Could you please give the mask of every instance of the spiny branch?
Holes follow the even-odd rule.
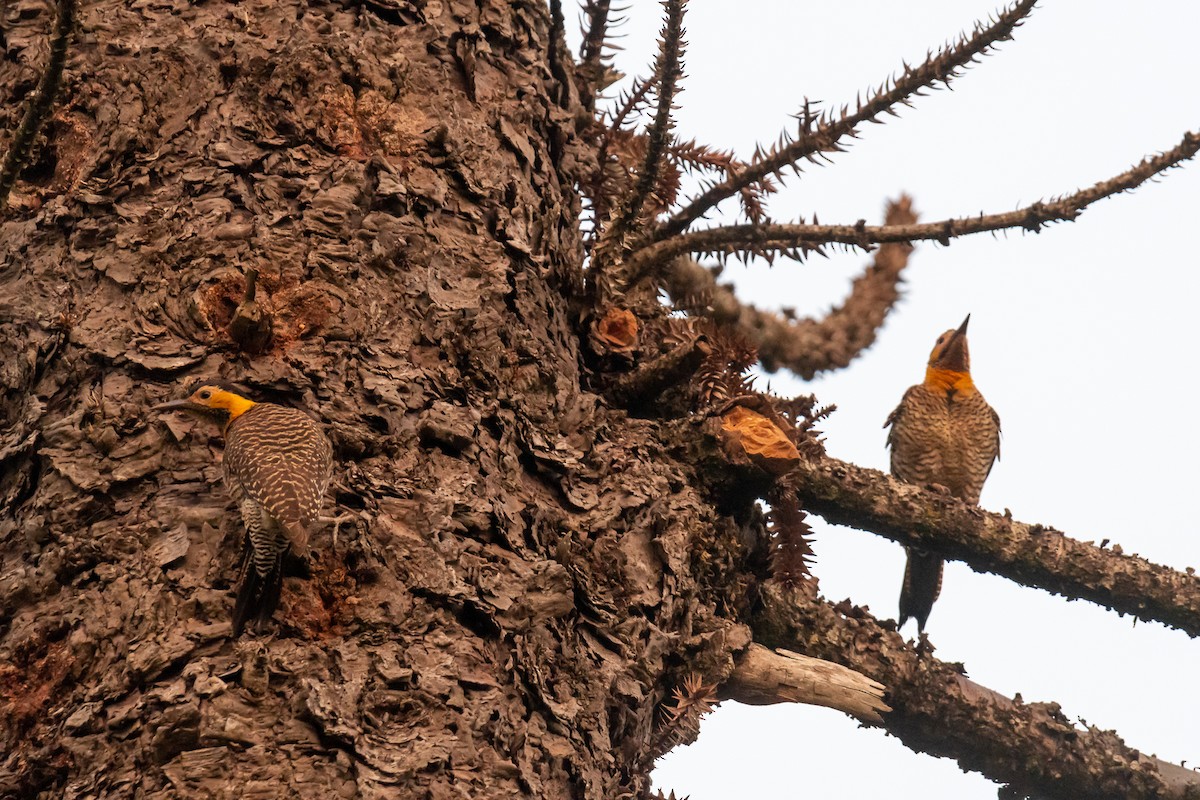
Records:
[[[798,136],[793,140],[786,136],[783,144],[772,149],[726,180],[712,186],[662,224],[654,234],[652,241],[660,241],[680,233],[719,203],[772,175],[778,176],[786,167],[795,167],[802,159],[815,160],[817,154],[842,151],[842,139],[857,136],[857,127],[886,113],[896,115],[898,105],[911,105],[911,98],[938,84],[947,84],[967,66],[1002,41],[1010,39],[1014,30],[1033,9],[1037,0],[1020,0],[989,25],[977,23],[972,35],[962,37],[955,45],[944,47],[916,68],[905,67],[903,74],[870,95],[865,102],[858,102],[854,113],[843,112],[837,119],[810,114],[807,108],[800,116],[801,125]]]
[[[746,252],[780,252],[795,255],[824,243],[835,243],[866,249],[883,243],[931,240],[948,245],[951,239],[975,233],[1019,228],[1037,233],[1048,223],[1075,220],[1083,210],[1100,199],[1133,189],[1160,173],[1193,157],[1200,149],[1200,134],[1187,131],[1178,145],[1165,152],[1145,159],[1127,171],[1070,195],[1036,203],[1010,212],[947,220],[923,224],[868,226],[862,220],[853,225],[786,224],[723,226],[676,236],[635,251],[628,260],[628,268],[634,282],[644,278],[660,264],[685,253],[725,256]]]
[[[813,535],[796,492],[785,478],[777,481],[768,497],[771,508],[767,515],[768,531],[771,536],[771,569],[773,577],[782,586],[789,589],[797,589],[811,580],[810,564],[815,559],[812,547]]]
[[[907,546],[915,547],[964,562],[976,571],[997,574],[1021,584],[1097,604],[1145,621],[1157,621],[1195,637],[1200,635],[1200,578],[1191,571],[1179,572],[1135,555],[1125,555],[1118,545],[1110,548],[1072,539],[1051,527],[1014,521],[1011,516],[985,511],[945,494],[931,492],[872,470],[830,458],[802,461],[788,476],[806,509],[832,522],[870,531]]]
[[[648,78],[635,80],[633,86],[622,94],[618,109],[610,114],[611,122],[603,129],[597,150],[597,168],[588,184],[588,195],[592,204],[593,218],[595,225],[600,226],[609,217],[610,198],[617,193],[616,187],[626,187],[628,182],[622,157],[613,158],[612,147],[618,145],[622,155],[631,154],[640,143],[638,137],[625,127],[631,117],[640,112],[656,82],[655,75]]]
[[[648,132],[648,144],[633,193],[622,205],[620,214],[611,227],[614,241],[620,242],[640,217],[645,202],[657,184],[666,150],[670,142],[673,125],[673,105],[678,83],[682,77],[681,58],[685,46],[682,22],[687,0],[665,0],[666,19],[661,35],[660,50],[655,69],[657,81],[657,108],[655,118]]]
[[[673,705],[664,707],[663,712],[663,723],[655,732],[654,752],[664,754],[681,742],[693,740],[698,733],[701,719],[713,710],[718,701],[714,692],[715,686],[706,684],[699,675],[691,674],[684,679],[682,686],[676,686],[672,692]]]
[[[25,113],[0,167],[0,211],[6,206],[8,197],[32,145],[48,114],[52,103],[59,90],[70,38],[75,26],[76,0],[58,0],[57,17],[52,35],[48,62],[36,88],[27,101]]]
[[[657,77],[653,75],[645,79],[636,79],[633,85],[628,91],[623,93],[622,99],[616,111],[611,113],[611,121],[602,138],[602,153],[606,150],[616,132],[622,130],[632,115],[640,111],[650,90],[656,85]]]
[[[691,170],[704,170],[721,172],[728,177],[736,174],[746,166],[729,151],[719,150],[697,143],[694,139],[686,142],[676,142],[671,149],[672,156],[677,159],[682,167]],[[739,194],[743,212],[750,223],[761,223],[767,220],[763,202],[766,195],[777,192],[777,184],[768,177],[740,189]]]
[[[587,109],[594,109],[596,95],[603,89],[602,75],[605,71],[604,50],[608,32],[611,0],[587,0],[584,7],[584,17],[588,20],[581,48],[581,58],[580,71],[586,82],[587,91],[583,92],[583,100]]]
[[[965,678],[961,665],[945,663],[904,643],[900,635],[873,618],[866,610],[843,603],[836,606],[820,601],[797,604],[773,583],[763,585],[759,609],[751,622],[755,641],[765,646],[795,649],[813,657],[839,663],[885,685],[891,711],[884,715],[882,727],[915,751],[954,758],[963,769],[977,771],[992,780],[1008,784],[1007,796],[1076,800],[1120,797],[1133,800],[1197,798],[1200,794],[1200,773],[1144,755],[1126,745],[1114,732],[1074,725],[1055,703],[1030,703],[1006,697]]]
[[[731,287],[718,284],[712,271],[687,258],[676,258],[666,276],[669,292],[678,297],[697,295],[708,298],[711,317],[719,324],[732,324],[757,345],[762,366],[770,372],[784,367],[808,380],[820,372],[844,367],[874,342],[878,330],[899,298],[899,284],[912,248],[906,243],[883,244],[876,252],[873,263],[854,281],[851,292],[843,304],[822,318],[790,319],[782,314],[760,310],[737,299]],[[888,205],[885,220],[887,226],[908,225],[916,221],[911,198],[904,196]]]

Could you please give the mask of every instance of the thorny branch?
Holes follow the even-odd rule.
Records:
[[[685,253],[725,256],[745,251],[794,253],[824,243],[836,243],[866,249],[882,243],[934,240],[945,245],[953,238],[983,232],[1019,228],[1037,233],[1047,223],[1075,220],[1083,210],[1100,199],[1133,189],[1155,176],[1193,157],[1200,149],[1200,133],[1186,132],[1178,145],[1163,153],[1148,157],[1127,171],[1072,194],[1048,201],[1041,201],[1010,212],[908,225],[867,226],[862,221],[853,225],[785,224],[723,226],[676,236],[635,251],[628,260],[628,268],[634,283],[650,274],[658,265]]]
[[[1156,621],[1200,637],[1200,575],[1179,572],[1134,555],[1125,555],[1118,546],[1109,548],[1075,540],[1052,528],[1014,521],[1011,516],[987,512],[958,499],[904,483],[878,472],[831,458],[802,461],[789,475],[806,509],[832,522],[876,533],[894,541],[938,553],[944,557],[962,561],[977,571],[997,574],[1021,584],[1088,601],[1146,621]]]
[[[603,88],[603,75],[605,71],[604,50],[608,35],[611,0],[588,0],[584,7],[584,16],[587,22],[581,47],[581,58],[580,71],[587,83],[587,91],[583,93],[583,101],[589,110],[594,108],[596,96]]]
[[[70,38],[75,26],[76,0],[58,0],[57,15],[50,45],[49,59],[37,86],[27,101],[25,113],[0,166],[0,211],[6,206],[8,197],[33,143],[44,122],[60,86]]]
[[[631,116],[638,112],[647,102],[647,97],[656,84],[656,76],[652,75],[648,78],[635,80],[633,86],[623,94],[623,100],[616,111],[611,113],[611,123],[605,127],[599,140],[596,162],[598,167],[589,187],[589,194],[593,207],[594,222],[598,226],[609,217],[609,209],[610,192],[608,185],[611,179],[611,172],[616,168],[610,155],[610,150],[618,140],[627,140],[633,137],[625,128]],[[625,181],[621,179],[620,184],[624,185]]]
[[[906,67],[901,75],[869,96],[866,102],[858,102],[853,113],[843,112],[837,119],[812,115],[806,110],[800,115],[801,127],[796,139],[789,141],[786,135],[783,144],[758,157],[743,169],[709,188],[659,226],[650,241],[657,242],[679,234],[719,203],[770,176],[775,175],[805,159],[815,161],[817,154],[842,151],[842,139],[857,137],[857,127],[886,113],[895,115],[897,105],[911,105],[911,98],[938,84],[947,84],[979,56],[984,55],[999,42],[1010,39],[1014,30],[1033,9],[1037,0],[1022,0],[1004,11],[990,26],[977,23],[973,33],[929,56],[923,64],[915,68]]]
[[[712,318],[719,324],[733,324],[757,346],[761,365],[770,372],[784,367],[808,380],[820,372],[844,367],[874,343],[877,332],[900,296],[899,285],[912,248],[906,243],[883,244],[876,252],[873,263],[855,280],[850,294],[842,305],[821,318],[790,319],[782,314],[761,310],[738,300],[731,287],[717,284],[714,273],[689,258],[678,257],[666,271],[666,284],[674,297],[700,296],[708,298]],[[888,226],[913,224],[916,220],[910,197],[904,196],[888,205],[885,221]]]
[[[666,18],[661,35],[660,50],[654,73],[657,80],[657,108],[654,120],[647,134],[648,142],[633,194],[621,205],[620,214],[606,234],[619,244],[641,215],[644,204],[656,187],[666,151],[670,143],[673,124],[673,105],[679,81],[682,77],[681,58],[685,46],[682,22],[687,0],[665,0]]]
[[[791,648],[811,656],[842,664],[888,687],[887,700],[893,710],[885,714],[882,727],[915,751],[954,758],[962,768],[976,771],[995,781],[1009,784],[1003,796],[1071,799],[1123,797],[1127,800],[1200,798],[1200,773],[1137,752],[1112,732],[1074,724],[1055,703],[1036,703],[1005,697],[966,678],[960,665],[945,663],[904,643],[900,635],[860,608],[817,601],[798,603],[772,583],[762,586],[761,605],[752,622],[755,642],[770,647]]]

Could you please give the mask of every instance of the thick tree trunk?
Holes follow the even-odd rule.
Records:
[[[692,669],[719,681],[749,637],[737,619],[747,587],[742,526],[706,502],[690,469],[660,449],[657,425],[611,411],[585,388],[573,298],[581,284],[578,105],[542,0],[203,3],[83,2],[63,88],[39,158],[25,168],[0,225],[0,338],[3,342],[0,555],[0,784],[10,796],[375,797],[403,786],[429,796],[616,798],[641,791],[664,739],[657,707]],[[273,634],[230,639],[229,622],[241,525],[220,484],[218,432],[146,410],[200,376],[239,381],[261,398],[307,407],[327,424],[337,449],[336,512],[357,514],[358,522],[313,533],[313,579],[288,579]],[[45,59],[52,5],[31,0],[4,7],[0,129],[11,130]],[[258,269],[258,302],[271,318],[273,339],[262,355],[243,354],[227,333],[248,269]]]

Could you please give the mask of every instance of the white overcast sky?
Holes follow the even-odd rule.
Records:
[[[770,380],[779,393],[810,391],[839,409],[824,427],[831,456],[886,470],[883,421],[908,386],[922,379],[925,358],[936,336],[969,313],[975,382],[1003,419],[1003,453],[982,495],[983,507],[1056,527],[1083,541],[1109,540],[1176,569],[1200,564],[1200,524],[1194,514],[1198,468],[1196,325],[1200,280],[1195,233],[1200,201],[1200,163],[1194,162],[1133,193],[1104,200],[1074,223],[1055,226],[1037,235],[981,236],[917,248],[907,271],[907,292],[871,350],[846,370],[806,385],[781,373]],[[909,191],[923,220],[1005,210],[1093,183],[1178,142],[1185,130],[1200,130],[1200,2],[1190,1],[1044,0],[1014,38],[943,90],[921,99],[883,126],[868,125],[850,151],[790,182],[769,209],[777,221],[817,212],[822,222],[880,221],[885,199]],[[964,662],[971,678],[1006,694],[1060,702],[1067,716],[1119,732],[1128,744],[1166,759],[1200,764],[1199,642],[1155,624],[1137,624],[1088,603],[1067,601],[952,563],[927,629],[941,659]],[[749,155],[756,143],[772,143],[805,97],[840,106],[999,8],[986,0],[843,0],[692,0],[687,18],[686,80],[678,100],[678,134]],[[752,708],[727,702],[703,723],[699,741],[660,760],[655,786],[700,800],[756,798],[995,798],[996,785],[945,760],[915,754],[878,730],[866,730],[838,712],[807,707]],[[818,523],[816,571],[824,596],[868,605],[880,618],[894,618],[904,556],[899,546],[863,532]],[[785,304],[818,314],[840,301],[867,256],[839,253],[828,260],[729,269],[743,296],[770,308]],[[657,1],[631,0],[618,67],[642,75],[654,57],[661,10]]]

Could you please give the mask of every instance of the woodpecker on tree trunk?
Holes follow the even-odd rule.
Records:
[[[898,407],[888,417],[884,427],[890,427],[887,443],[891,450],[891,474],[903,481],[941,489],[972,504],[977,504],[984,483],[1000,453],[1000,423],[998,415],[986,402],[971,380],[967,336],[969,314],[958,329],[946,331],[938,338],[929,358],[924,382],[907,389]],[[900,626],[913,616],[921,632],[941,589],[943,558],[915,548],[907,548],[907,562],[899,602]]]
[[[321,504],[332,475],[333,453],[331,444],[319,425],[300,410],[270,403],[259,403],[249,400],[233,388],[213,383],[203,383],[194,387],[187,398],[156,405],[154,410],[185,410],[223,425],[226,445],[223,462],[224,484],[240,509],[246,532],[238,594],[232,620],[233,636],[240,635],[248,619],[253,618],[256,628],[268,621],[278,606],[282,585],[284,556],[290,551],[302,559],[307,556],[308,529],[319,517]]]

